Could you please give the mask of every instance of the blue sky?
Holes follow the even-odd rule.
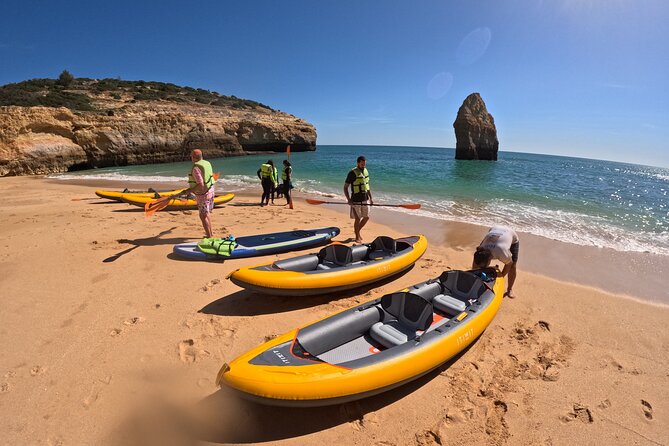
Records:
[[[347,1],[149,1],[26,1],[4,0],[0,17],[0,84],[42,77],[55,77],[65,68],[80,77],[155,80],[208,89],[255,100],[303,118],[317,126],[319,144],[362,144],[455,147],[453,121],[466,95],[479,91],[496,121],[501,150],[599,158],[669,167],[669,3],[665,0],[591,0]]]

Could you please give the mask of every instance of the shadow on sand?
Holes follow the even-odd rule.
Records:
[[[310,296],[281,296],[257,293],[246,290],[242,290],[220,298],[208,304],[198,312],[202,313],[223,316],[254,316],[287,312],[312,307],[345,298],[363,294],[380,286],[390,283],[411,270],[414,266],[378,282],[361,287],[336,293]]]
[[[172,232],[177,227],[173,227],[161,232],[155,236],[144,238],[129,240],[131,239],[121,239],[117,240],[118,243],[131,244],[133,246],[109,257],[103,260],[103,263],[109,263],[117,260],[124,255],[142,246],[175,245],[173,244],[183,243],[193,239],[184,237],[162,239],[161,237]]]
[[[363,419],[364,415],[395,403],[427,384],[449,368],[478,341],[478,339],[449,361],[415,380],[385,392],[357,401],[330,406],[305,408],[268,406],[246,400],[236,391],[225,387],[201,401],[196,408],[196,425],[193,430],[199,440],[223,443],[249,443],[275,441],[302,436],[328,429],[338,425]]]

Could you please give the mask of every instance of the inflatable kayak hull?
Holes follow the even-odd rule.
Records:
[[[340,233],[340,229],[336,227],[329,227],[316,229],[301,230],[245,236],[236,238],[237,245],[229,256],[210,254],[200,251],[196,243],[187,243],[175,245],[172,253],[182,258],[194,260],[212,260],[216,261],[265,255],[280,253],[317,245],[327,242]]]
[[[165,191],[155,191],[151,190],[147,191],[118,191],[96,190],[95,193],[98,197],[117,201],[122,202],[122,197],[127,196],[128,198],[139,197],[149,197],[153,199],[163,196],[171,195],[179,193],[185,190],[184,188],[181,189]]]
[[[264,264],[235,270],[228,277],[235,285],[260,293],[291,296],[301,296],[331,293],[356,288],[374,283],[398,274],[410,268],[424,253],[428,245],[426,238],[421,235],[393,239],[386,237],[380,237],[368,245],[330,245],[319,252]],[[382,245],[385,240],[387,246]]]
[[[504,278],[495,278],[495,269],[484,272],[445,271],[439,278],[420,283],[409,288],[357,306],[286,333],[242,355],[220,369],[216,382],[233,388],[249,399],[265,404],[281,406],[321,406],[352,401],[386,391],[422,376],[454,357],[480,336],[496,315],[504,293]]]
[[[166,208],[162,209],[164,211],[195,210],[197,209],[197,204],[196,200],[190,199],[185,200],[183,199],[176,198],[170,200]],[[143,208],[148,202],[156,200],[154,197],[121,196],[123,202]],[[228,194],[224,195],[219,195],[214,198],[214,205],[217,206],[229,202],[234,198],[234,194]]]

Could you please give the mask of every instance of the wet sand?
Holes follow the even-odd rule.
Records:
[[[213,384],[219,366],[269,338],[307,322],[439,274],[446,268],[468,268],[472,249],[486,229],[471,225],[436,222],[376,209],[363,234],[368,241],[381,234],[394,236],[425,232],[431,244],[426,254],[410,272],[378,288],[325,297],[295,298],[258,295],[241,290],[224,278],[234,268],[292,256],[288,254],[220,263],[179,261],[171,256],[172,244],[199,239],[203,234],[196,212],[161,213],[146,219],[140,209],[93,198],[93,186],[64,184],[37,178],[2,178],[0,242],[1,336],[4,346],[0,354],[0,438],[8,444],[195,444],[199,441],[243,443],[393,445],[538,444],[669,444],[669,342],[667,293],[643,273],[654,267],[658,276],[667,271],[664,259],[616,253],[564,244],[523,234],[515,299],[505,299],[497,316],[481,338],[451,363],[395,391],[357,402],[318,409],[275,409],[246,403]],[[233,235],[335,225],[342,227],[339,242],[354,236],[346,210],[297,202],[293,211],[281,206],[258,207],[259,195],[240,196],[213,214],[216,235]]]

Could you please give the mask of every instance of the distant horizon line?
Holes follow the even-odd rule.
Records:
[[[570,158],[584,160],[601,161],[638,166],[669,170],[669,166],[664,166],[650,165],[626,161],[598,158],[591,158],[583,156],[560,155],[556,154],[536,152],[517,151],[505,150],[500,150],[497,152],[508,153],[512,153],[538,155],[549,156],[563,158]],[[318,144],[317,142],[316,147],[323,146],[357,147],[394,147],[411,148],[434,149],[441,149],[456,150],[452,147],[424,146],[396,145],[370,144]]]

